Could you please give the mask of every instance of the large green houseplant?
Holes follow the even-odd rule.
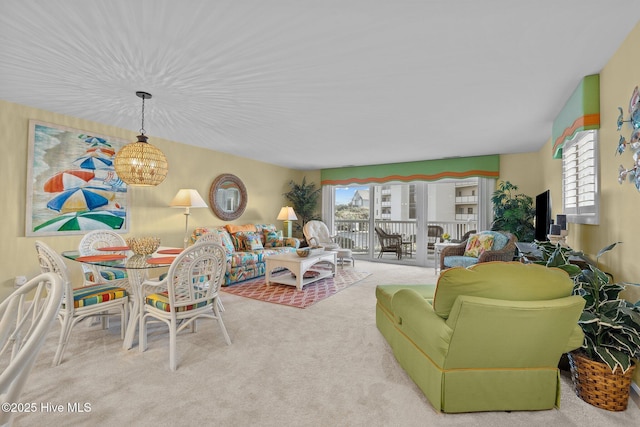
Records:
[[[321,191],[321,189],[316,187],[315,183],[306,183],[306,177],[303,177],[302,182],[298,183],[292,180],[289,183],[290,190],[284,194],[285,198],[290,201],[293,208],[299,221],[295,223],[295,231],[298,235],[302,235],[302,230],[305,224],[310,221],[320,219],[319,215],[316,212]]]
[[[585,339],[581,350],[590,359],[606,363],[612,371],[619,367],[624,374],[631,367],[633,358],[640,359],[640,301],[634,304],[621,298],[619,294],[628,286],[639,286],[638,284],[624,283],[614,283],[610,275],[599,269],[597,262],[602,255],[615,247],[618,243],[613,243],[598,252],[595,265],[589,262],[583,253],[575,251],[569,248],[547,242],[536,242],[543,254],[543,262],[546,266],[563,268],[574,280],[574,294],[581,296],[587,301],[579,322],[585,335]],[[584,269],[577,265],[570,263],[570,257],[581,259],[588,267]]]
[[[569,357],[572,361],[572,374],[578,395],[590,404],[611,410],[623,410],[626,406],[630,384],[631,375],[634,365],[633,359],[640,359],[640,301],[634,304],[620,297],[620,293],[627,286],[639,286],[631,283],[615,283],[610,275],[599,269],[598,263],[600,256],[614,248],[618,243],[613,243],[598,252],[595,263],[589,261],[584,255],[569,248],[547,242],[536,242],[543,255],[541,263],[550,267],[558,267],[567,271],[574,281],[574,294],[582,296],[586,302],[579,323],[584,333],[584,340],[578,354]],[[612,395],[609,400],[621,399],[620,403],[606,403],[589,395],[588,387],[597,388],[606,383],[611,384],[610,380],[586,379],[593,384],[586,386],[575,383],[589,375],[593,376],[594,369],[588,374],[576,372],[576,366],[580,365],[579,358],[583,358],[606,365],[610,371],[602,374],[607,376],[616,375],[620,378],[615,380],[622,391],[619,396]],[[571,257],[580,261],[584,268],[570,262]]]
[[[493,193],[491,199],[493,207],[494,218],[491,229],[495,231],[507,231],[515,235],[519,241],[526,242],[533,242],[535,234],[535,229],[534,225],[535,211],[532,198],[524,194],[516,194],[518,187],[508,181],[499,182],[497,189]]]

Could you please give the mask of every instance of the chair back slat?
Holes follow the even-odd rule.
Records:
[[[168,295],[171,307],[175,310],[182,306],[203,304],[210,303],[217,295],[226,271],[226,252],[222,246],[211,242],[198,242],[179,254],[169,268],[167,284]]]

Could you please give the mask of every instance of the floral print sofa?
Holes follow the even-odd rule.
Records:
[[[203,226],[195,228],[191,236],[191,243],[196,242],[201,235],[208,233],[216,233],[220,238],[220,243],[225,249],[227,253],[227,269],[223,286],[233,285],[266,274],[266,266],[265,257],[271,255],[295,252],[300,243],[299,238],[282,238],[282,231],[278,231],[274,224],[254,224],[236,225],[228,224],[224,226]]]

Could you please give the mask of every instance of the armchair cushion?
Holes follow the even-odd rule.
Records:
[[[535,264],[524,264],[517,262],[489,262],[474,265],[468,268],[452,268],[444,271],[440,276],[437,283],[433,304],[434,311],[443,318],[447,318],[457,298],[462,295],[498,299],[512,301],[535,301],[561,298],[571,294],[573,287],[573,283],[566,272],[557,268],[550,268]]]
[[[468,239],[464,254],[465,257],[474,257],[476,258],[486,251],[492,249],[494,241],[494,236],[491,234],[474,234]]]
[[[469,267],[478,263],[478,257],[460,256],[448,256],[446,260],[446,267]]]
[[[340,248],[340,245],[336,243],[330,233],[328,228],[324,222],[315,220],[313,220],[306,223],[303,228],[303,233],[307,241],[310,246],[321,246],[325,248],[325,250],[335,250]]]
[[[479,234],[485,235],[489,235],[493,236],[493,243],[490,249],[493,250],[501,250],[506,246],[509,241],[509,237],[501,232],[493,231],[484,231]]]

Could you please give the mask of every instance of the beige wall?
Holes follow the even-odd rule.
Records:
[[[632,153],[626,152],[621,156],[615,154],[620,133],[617,129],[618,106],[622,106],[626,111],[633,89],[640,84],[640,58],[637,54],[640,43],[640,24],[638,24],[601,72],[600,82],[601,110],[601,127],[599,135],[600,177],[601,190],[600,201],[600,225],[569,224],[568,244],[594,257],[600,249],[613,242],[620,241],[624,243],[603,256],[600,261],[604,269],[613,273],[618,281],[640,282],[640,263],[636,260],[640,249],[640,226],[637,218],[640,211],[640,193],[631,183],[620,185],[617,180],[619,164],[628,168],[633,164]],[[562,211],[561,174],[561,160],[551,158],[551,143],[549,139],[539,152],[501,156],[500,179],[510,181],[519,186],[520,191],[533,197],[546,189],[551,189],[553,216]],[[628,140],[631,128],[624,127],[623,133]]]
[[[630,183],[618,184],[618,169],[621,164],[629,169],[633,164],[632,154],[628,151],[619,156],[615,154],[620,133],[617,129],[618,106],[623,108],[628,119],[627,108],[632,92],[640,83],[640,59],[638,52],[640,45],[640,24],[638,24],[600,73],[600,90],[601,128],[599,134],[600,178],[600,225],[589,225],[569,224],[568,244],[573,248],[584,251],[594,259],[599,250],[613,242],[624,242],[600,258],[601,268],[613,274],[616,281],[635,283],[640,283],[640,263],[637,258],[640,253],[640,192]],[[519,155],[501,155],[500,179],[510,181],[519,186],[523,193],[533,196],[547,189],[551,190],[553,215],[560,213],[562,208],[561,177],[561,161],[552,159],[550,139],[539,152]],[[625,297],[633,301],[640,300],[640,288],[628,286]],[[626,124],[622,132],[628,141],[630,134],[630,127]],[[634,382],[640,385],[640,371],[634,374]]]
[[[287,204],[282,194],[289,190],[288,181],[293,180],[299,182],[305,175],[308,182],[314,182],[319,186],[320,176],[319,171],[298,171],[231,155],[160,139],[149,135],[149,141],[161,149],[167,157],[169,164],[169,172],[165,181],[157,187],[143,188],[130,187],[131,195],[130,203],[131,207],[130,230],[124,237],[148,235],[160,236],[163,246],[181,246],[184,232],[184,210],[169,208],[168,204],[180,188],[196,188],[207,201],[212,182],[220,173],[231,173],[241,178],[247,188],[248,204],[242,217],[232,223],[240,224],[253,222],[274,223],[281,229],[283,224],[275,219],[281,206]],[[15,277],[21,275],[32,277],[39,272],[34,245],[36,237],[25,237],[25,220],[28,138],[28,120],[33,119],[96,133],[135,141],[135,132],[6,102],[0,99],[0,145],[2,152],[0,159],[0,180],[4,183],[2,191],[2,211],[0,225],[0,300],[12,290]],[[191,209],[189,226],[226,224],[218,219],[209,208]],[[76,249],[81,236],[76,235],[60,237],[40,237],[43,241],[59,251]],[[67,262],[74,280],[80,280],[80,268],[76,263]]]

